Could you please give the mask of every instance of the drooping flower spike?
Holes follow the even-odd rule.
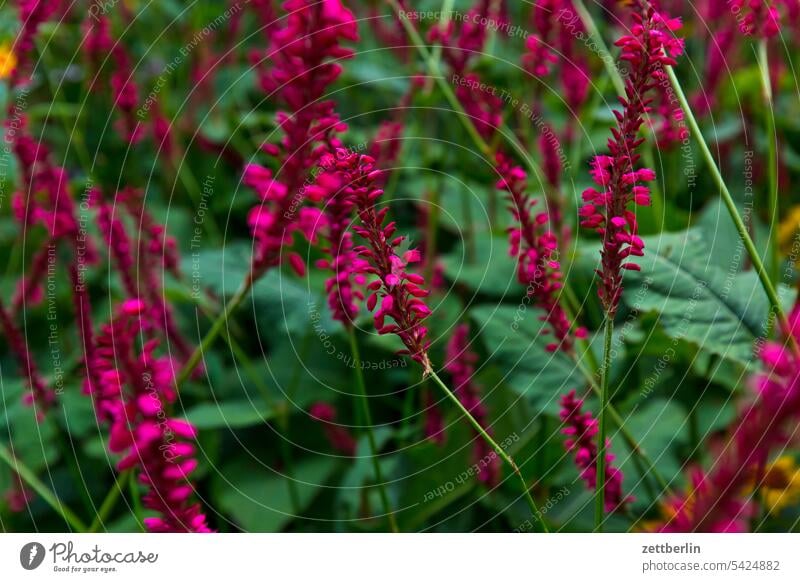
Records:
[[[631,74],[626,80],[626,96],[619,99],[623,109],[614,112],[618,124],[612,130],[613,137],[608,140],[609,155],[598,155],[592,161],[590,174],[597,187],[583,191],[584,206],[580,209],[581,225],[596,230],[603,239],[601,268],[596,271],[600,278],[599,295],[605,310],[611,317],[616,313],[622,290],[622,273],[624,269],[639,270],[639,265],[629,258],[643,256],[644,244],[638,234],[636,214],[629,206],[646,206],[650,204],[650,190],[645,184],[656,179],[655,171],[648,168],[638,168],[640,154],[636,151],[645,140],[638,135],[646,114],[651,110],[652,91],[665,75],[663,66],[676,64],[675,57],[683,52],[683,41],[672,34],[681,27],[680,21],[663,16],[651,7],[639,8],[633,15],[634,23],[629,34],[615,43],[622,51],[620,58],[630,64]]]
[[[501,177],[496,187],[508,193],[509,209],[516,222],[509,230],[509,240],[510,256],[517,258],[517,279],[525,287],[528,295],[545,313],[541,318],[549,324],[549,329],[544,333],[553,333],[555,341],[548,344],[548,351],[562,350],[569,352],[573,349],[574,337],[582,338],[586,336],[586,329],[579,328],[572,334],[570,321],[559,300],[563,277],[558,257],[558,240],[548,226],[549,218],[547,212],[535,213],[536,200],[527,194],[527,175],[521,167],[513,165],[510,159],[500,152],[496,159],[497,170]]]
[[[402,236],[395,236],[396,226],[394,222],[385,223],[389,208],[378,209],[377,204],[384,191],[375,186],[382,172],[374,167],[374,161],[371,157],[338,149],[334,155],[328,155],[324,162],[325,167],[333,168],[344,184],[342,195],[353,199],[358,223],[352,229],[368,243],[353,250],[364,260],[363,274],[376,278],[366,286],[370,293],[366,302],[367,309],[374,312],[374,323],[379,334],[396,334],[406,347],[399,353],[407,354],[422,365],[426,373],[431,370],[428,349],[427,329],[423,324],[424,319],[430,314],[430,310],[423,300],[429,293],[424,287],[424,278],[418,274],[409,272],[408,265],[420,261],[420,252],[411,249],[399,255],[396,250],[406,239]]]

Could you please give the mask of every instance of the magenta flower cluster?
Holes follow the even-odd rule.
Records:
[[[343,185],[340,195],[352,199],[358,221],[352,228],[366,243],[353,249],[365,262],[361,268],[361,273],[374,279],[366,286],[369,293],[366,300],[367,309],[374,312],[374,324],[379,334],[396,334],[406,347],[400,353],[409,355],[427,371],[431,368],[428,353],[427,329],[423,324],[424,319],[430,314],[430,310],[423,300],[429,293],[424,287],[424,277],[408,271],[408,265],[420,261],[420,252],[412,249],[398,255],[396,250],[406,238],[396,235],[396,226],[394,222],[385,223],[389,207],[376,208],[383,191],[375,185],[381,174],[375,167],[372,157],[340,149],[325,159],[324,165],[337,174]]]
[[[748,531],[753,509],[748,493],[773,454],[782,451],[795,436],[797,425],[800,420],[800,358],[787,343],[767,342],[760,349],[759,355],[764,371],[754,377],[754,399],[741,410],[732,426],[726,444],[709,472],[696,467],[692,472],[689,491],[684,495],[669,500],[666,504],[668,517],[660,529],[666,532],[710,532],[719,533]],[[789,317],[790,330],[784,330],[785,338],[791,336],[800,341],[800,306],[795,306]]]
[[[248,164],[244,174],[244,183],[256,192],[262,202],[251,210],[248,220],[254,238],[253,271],[251,276],[255,279],[280,263],[282,247],[290,242],[302,216],[302,208],[307,201],[318,202],[307,189],[313,182],[313,170],[323,154],[340,145],[334,134],[347,129],[334,110],[334,102],[322,99],[327,88],[341,74],[341,66],[335,61],[352,57],[352,50],[339,45],[342,40],[354,41],[358,39],[357,27],[352,14],[337,0],[289,0],[283,4],[288,14],[282,24],[273,28],[270,33],[270,45],[266,54],[252,56],[257,65],[270,64],[260,72],[260,87],[272,98],[285,104],[289,111],[279,113],[277,121],[284,134],[279,144],[266,144],[262,149],[277,161],[281,175],[274,175],[271,169],[255,164]],[[302,270],[298,256],[291,261],[296,270]]]
[[[628,258],[643,256],[644,243],[639,236],[636,214],[628,205],[647,206],[651,203],[650,191],[646,184],[656,179],[655,171],[648,168],[637,168],[640,157],[636,150],[645,140],[637,135],[653,100],[646,95],[663,79],[664,67],[676,64],[674,58],[683,52],[683,41],[672,34],[680,28],[680,20],[667,18],[650,7],[633,14],[634,23],[630,33],[615,43],[622,49],[620,58],[630,64],[631,73],[626,82],[626,98],[620,98],[623,111],[615,111],[617,126],[612,129],[613,137],[608,140],[609,155],[597,155],[591,163],[591,176],[597,187],[589,188],[583,192],[584,206],[580,209],[581,225],[596,230],[603,239],[601,268],[597,271],[600,278],[599,295],[607,313],[612,316],[616,313],[622,290],[622,270],[639,270],[639,265]]]
[[[85,388],[92,397],[98,418],[109,425],[109,450],[123,455],[117,466],[120,471],[138,468],[140,482],[149,489],[143,498],[144,506],[159,513],[158,517],[145,518],[145,525],[152,532],[210,532],[199,505],[190,501],[194,490],[188,478],[198,465],[194,457],[196,432],[191,424],[170,415],[170,409],[177,399],[174,383],[174,362],[168,357],[155,355],[159,340],[152,336],[153,323],[149,320],[145,303],[137,299],[130,299],[123,302],[110,322],[102,326],[93,351],[93,361],[87,363],[89,372]],[[142,346],[137,346],[140,336],[146,337]]]
[[[526,287],[526,292],[545,312],[540,319],[549,323],[549,329],[543,333],[553,333],[554,341],[548,344],[547,349],[552,352],[561,349],[568,352],[572,350],[574,342],[570,321],[559,300],[563,277],[558,257],[558,239],[548,226],[549,221],[548,212],[535,213],[536,199],[527,195],[527,175],[521,167],[515,165],[501,152],[497,157],[497,169],[501,177],[496,187],[508,193],[509,209],[515,221],[515,225],[509,228],[510,256],[517,258],[517,277],[520,283]],[[586,329],[578,328],[573,335],[579,338],[586,337]]]
[[[594,491],[597,483],[597,466],[598,448],[595,441],[598,431],[598,423],[591,413],[583,411],[583,400],[578,398],[574,390],[561,398],[561,408],[560,417],[564,427],[561,432],[566,436],[565,445],[567,451],[573,454],[575,463],[580,471],[580,475],[589,490]],[[607,453],[605,468],[605,508],[607,512],[619,511],[633,499],[629,496],[625,496],[622,489],[623,473],[612,465],[615,458],[613,454]],[[609,442],[606,448],[610,448]]]

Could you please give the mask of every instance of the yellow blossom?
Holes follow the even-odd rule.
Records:
[[[779,458],[766,468],[763,476],[760,482],[759,493],[765,508],[769,513],[774,514],[789,506],[800,502],[800,472],[793,458],[788,456],[784,456]]]
[[[2,44],[0,47],[0,79],[4,79],[9,77],[16,67],[17,63],[17,58],[13,51],[7,44]]]

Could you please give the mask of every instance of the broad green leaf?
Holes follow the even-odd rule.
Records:
[[[278,532],[307,507],[328,481],[338,464],[337,459],[332,457],[318,457],[296,464],[294,473],[291,477],[284,472],[271,469],[242,451],[231,463],[223,465],[213,479],[212,486],[220,508],[231,515],[241,529],[250,532]],[[293,508],[289,488],[290,479],[294,480],[300,504]]]
[[[445,274],[447,279],[467,288],[470,292],[495,297],[522,297],[524,292],[516,277],[516,262],[508,253],[508,238],[501,236],[492,236],[487,233],[477,233],[473,241],[464,237],[455,250],[444,257],[443,262]]]
[[[648,239],[644,258],[639,260],[641,272],[630,271],[626,277],[623,298],[630,308],[639,312],[653,311],[659,313],[659,322],[667,335],[677,340],[685,340],[720,356],[747,363],[752,361],[753,342],[765,334],[768,314],[768,301],[754,272],[739,274],[734,269],[726,272],[711,264],[711,257],[700,230],[689,231]]]
[[[586,380],[575,364],[567,355],[559,351],[552,353],[546,350],[547,345],[552,342],[552,335],[543,333],[549,329],[539,318],[543,312],[522,304],[517,308],[510,306],[480,306],[472,310],[471,314],[478,324],[473,331],[486,345],[490,364],[494,364],[507,373],[505,379],[515,391],[527,397],[534,409],[556,414],[558,409],[558,398],[569,390],[586,388]]]

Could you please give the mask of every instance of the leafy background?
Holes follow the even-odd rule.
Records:
[[[283,268],[262,280],[230,323],[228,333],[204,354],[205,373],[183,389],[178,410],[199,428],[198,495],[218,531],[377,531],[384,530],[351,370],[337,354],[349,354],[347,338],[326,310],[322,274],[312,269],[304,279]],[[698,170],[697,187],[688,189],[681,150],[654,150],[665,207],[644,209],[640,219],[648,247],[640,273],[628,273],[617,335],[613,399],[628,428],[677,491],[684,487],[687,466],[709,459],[708,440],[725,430],[754,370],[753,343],[766,332],[767,301],[738,244],[737,234],[692,144],[689,154]],[[415,246],[425,238],[417,219],[422,210],[438,212],[443,288],[432,297],[433,361],[443,362],[444,346],[458,321],[470,321],[492,430],[498,439],[519,437],[510,450],[543,501],[565,488],[570,493],[547,513],[547,519],[562,532],[592,529],[592,504],[559,435],[558,398],[571,389],[586,390],[585,377],[565,355],[548,353],[537,310],[528,306],[517,329],[511,326],[525,292],[516,281],[505,234],[510,218],[496,196],[492,165],[478,153],[435,85],[417,95],[406,118],[400,161],[386,190],[394,215]],[[37,40],[38,62],[26,109],[33,128],[52,145],[59,163],[70,169],[74,192],[83,191],[89,175],[80,151],[88,152],[95,180],[146,186],[148,207],[179,241],[185,273],[192,273],[207,292],[194,299],[190,281],[165,277],[167,298],[177,310],[181,329],[197,344],[224,301],[234,293],[248,269],[251,247],[245,217],[255,198],[240,182],[241,169],[198,147],[198,136],[223,141],[244,160],[257,159],[260,144],[276,140],[275,106],[256,89],[254,71],[243,57],[217,71],[211,97],[191,116],[186,106],[193,89],[188,60],[169,76],[162,103],[186,149],[177,169],[162,163],[150,141],[129,150],[114,132],[102,97],[85,93],[77,22],[45,23]],[[363,360],[390,365],[386,369],[365,371],[381,454],[379,460],[401,528],[406,531],[510,531],[529,518],[517,484],[504,469],[504,480],[491,491],[474,479],[454,482],[472,463],[472,432],[410,362],[398,365],[396,339],[375,336],[368,316],[359,321]],[[60,499],[83,515],[93,516],[118,475],[89,401],[81,392],[80,364],[65,272],[57,274],[57,301],[65,383],[56,411],[39,424],[21,400],[23,388],[13,359],[0,341],[0,438]],[[406,63],[380,44],[366,19],[359,24],[362,39],[331,94],[349,127],[348,144],[370,143],[377,127],[396,107],[421,65],[412,50]],[[137,59],[136,74],[144,92],[194,32],[220,16],[220,2],[126,1],[137,16],[122,38]],[[744,62],[726,76],[719,110],[703,126],[726,146],[720,162],[739,204],[747,202],[741,165],[746,149],[764,157],[764,136],[744,130],[739,110],[759,101],[757,65]],[[602,313],[593,287],[599,241],[575,229],[573,252],[563,262],[597,358]],[[0,292],[9,297],[40,241],[35,233],[21,238],[8,204],[15,179],[12,158],[4,153],[10,172],[0,206]],[[487,81],[526,99],[533,83],[517,66],[524,39],[494,35],[476,67]],[[586,113],[588,133],[581,135],[583,155],[566,176],[573,225],[578,195],[589,183],[586,160],[604,147],[611,121],[612,92],[597,85],[594,109]],[[623,438],[612,430],[611,440],[639,518],[613,517],[608,528],[623,532],[659,515],[656,495],[642,479]],[[800,169],[800,105],[790,91],[778,92],[777,117],[787,171],[793,180]],[[318,400],[336,404],[340,423],[360,435],[355,458],[335,453],[307,409]],[[5,531],[62,531],[66,525],[36,496],[24,512],[14,513],[0,501],[0,524]],[[105,321],[122,293],[106,262],[90,277],[95,322]],[[47,347],[46,306],[25,310],[24,332],[44,373],[54,379]],[[422,438],[426,393],[444,411],[448,437],[442,446]],[[211,176],[214,184],[200,249],[191,248],[198,185]],[[688,53],[680,68],[687,86],[698,86],[704,47],[691,39],[700,22],[688,22]],[[133,495],[127,490],[104,527],[109,531],[138,531]],[[542,92],[551,123],[561,127],[567,120],[555,87]],[[758,246],[765,252],[764,192],[758,191],[752,227]],[[798,527],[800,509],[791,507],[761,527],[781,531]],[[236,53],[264,45],[252,16],[245,14],[246,29]],[[0,37],[12,38],[18,24],[8,1],[0,7]],[[527,23],[528,3],[509,3],[512,22]],[[222,50],[225,34],[213,36],[197,50]],[[780,289],[787,306],[794,302],[793,277]],[[11,472],[1,465],[0,492],[11,487]],[[523,128],[526,147],[536,152],[534,128]],[[0,82],[0,109],[15,96]],[[296,243],[312,264],[319,251]],[[439,10],[439,2],[420,0],[419,10]],[[781,193],[785,209],[794,204],[791,189]],[[604,36],[612,39],[617,29],[605,21]],[[369,3],[353,2],[362,17]],[[455,10],[466,10],[471,3],[458,0]]]

